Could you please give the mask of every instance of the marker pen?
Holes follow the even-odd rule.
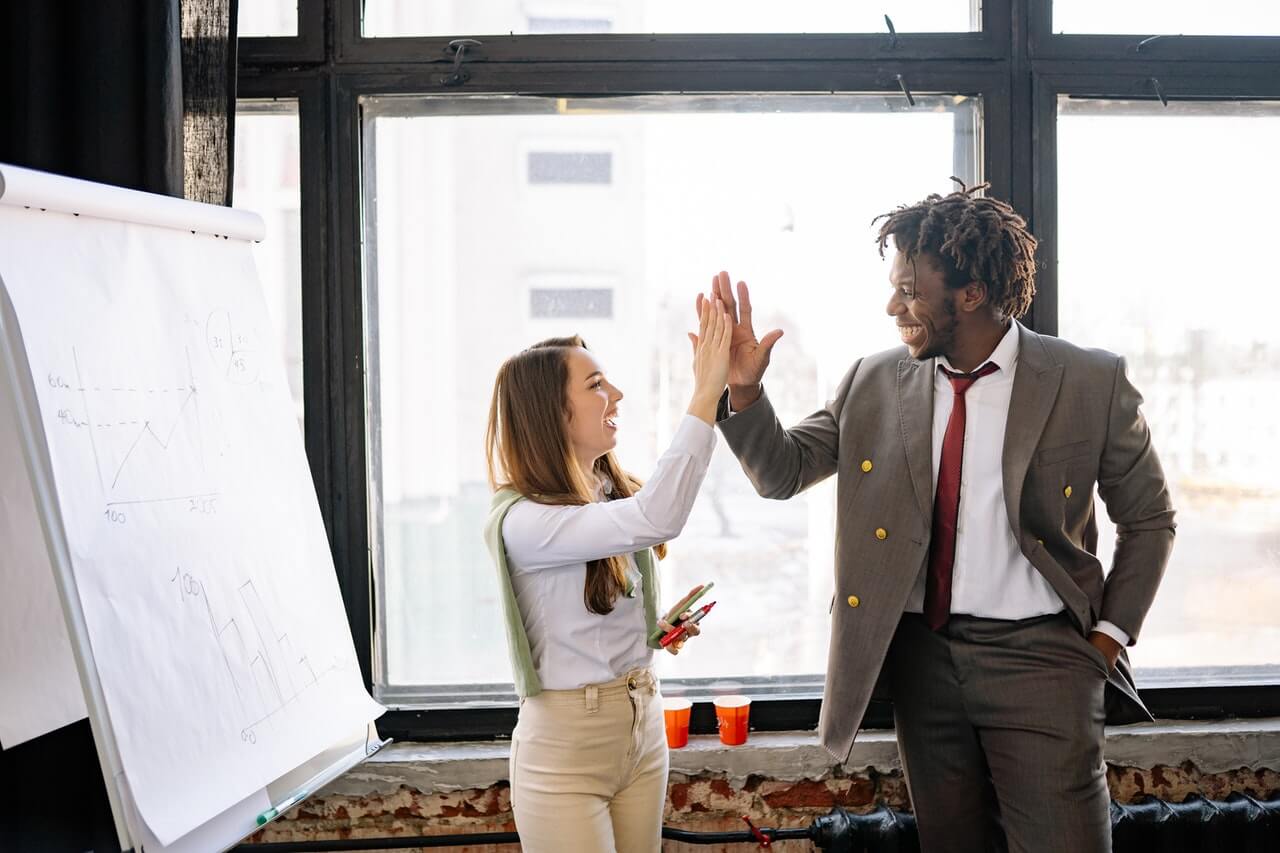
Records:
[[[710,611],[717,602],[713,601],[693,613],[690,617],[668,632],[660,640],[660,645],[664,648],[688,635],[687,626],[701,621]]]

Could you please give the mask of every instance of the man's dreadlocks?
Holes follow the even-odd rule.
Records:
[[[969,188],[953,177],[962,188],[945,196],[931,194],[922,201],[876,217],[871,224],[885,220],[879,229],[877,240],[882,258],[889,237],[893,236],[896,247],[912,261],[925,252],[940,260],[947,287],[960,288],[975,280],[986,285],[989,302],[1004,317],[1022,317],[1029,308],[1035,291],[1035,250],[1038,240],[1027,230],[1025,221],[1005,201],[972,195],[988,187],[985,183]]]

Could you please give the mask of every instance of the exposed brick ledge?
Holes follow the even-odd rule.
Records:
[[[1146,768],[1192,764],[1202,773],[1211,774],[1246,768],[1251,770],[1280,769],[1280,718],[1205,722],[1171,721],[1107,728],[1106,761],[1114,767]],[[328,787],[319,795],[363,796],[375,793],[391,794],[405,786],[425,793],[487,788],[507,778],[509,743],[504,741],[443,744],[394,743]],[[780,781],[817,780],[830,776],[837,766],[812,732],[754,732],[744,747],[725,747],[716,736],[693,736],[687,747],[671,752],[671,772],[689,777],[717,775],[740,787],[750,774]],[[845,770],[851,773],[868,767],[885,774],[900,770],[894,738],[890,732],[874,731],[860,735]]]

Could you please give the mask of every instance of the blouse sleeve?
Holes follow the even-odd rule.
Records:
[[[577,506],[546,505],[527,500],[518,502],[505,516],[502,533],[509,563],[514,571],[533,571],[633,552],[670,540],[682,531],[708,467],[717,437],[713,428],[694,416],[686,415],[679,425],[671,443],[646,483],[632,497]]]

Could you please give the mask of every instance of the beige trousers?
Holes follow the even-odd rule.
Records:
[[[661,846],[661,829],[668,777],[668,757],[661,700],[652,670],[639,668],[614,681],[575,690],[548,690],[522,701],[510,753],[511,800],[522,849],[528,853],[613,853],[657,853]]]

